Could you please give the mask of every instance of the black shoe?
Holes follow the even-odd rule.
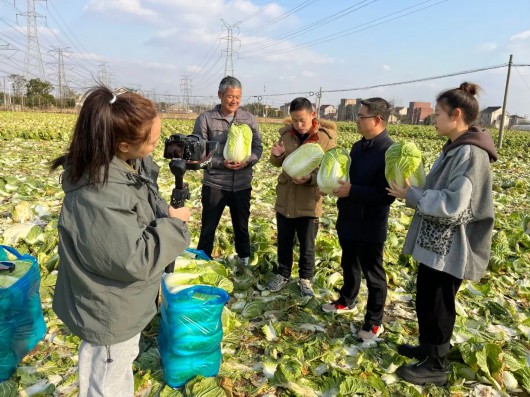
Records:
[[[396,370],[396,374],[405,381],[418,385],[424,385],[428,383],[431,383],[438,386],[443,386],[447,384],[447,374],[445,369],[435,369],[426,364],[430,358],[425,358],[424,360],[415,364],[405,364],[401,366]]]
[[[428,383],[431,383],[438,386],[443,386],[447,384],[448,377],[446,370],[446,356],[449,344],[439,345],[427,346],[424,348],[428,351],[428,355],[422,360],[414,364],[405,364],[401,366],[396,370],[396,374],[403,379],[408,382],[419,385],[424,385]]]
[[[428,350],[425,346],[419,345],[420,346],[415,346],[407,344],[402,344],[398,346],[397,351],[400,355],[410,358],[414,358],[420,361],[424,360],[428,355]]]

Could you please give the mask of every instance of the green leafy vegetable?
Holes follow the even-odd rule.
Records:
[[[385,154],[385,176],[390,186],[393,181],[400,187],[406,187],[405,179],[409,179],[410,184],[413,186],[423,187],[425,183],[425,172],[421,152],[413,142],[396,142],[388,148]]]
[[[342,148],[334,148],[324,153],[317,176],[317,183],[321,192],[328,194],[332,194],[334,189],[340,186],[339,181],[349,181],[349,171],[351,160],[348,151]]]
[[[291,177],[296,178],[300,178],[308,176],[314,170],[319,166],[324,154],[322,147],[316,143],[307,143],[302,145],[287,156],[284,160],[282,166],[283,170]]]
[[[246,160],[251,156],[252,130],[247,124],[235,124],[234,122],[228,130],[227,141],[224,148],[223,155],[226,160],[230,160],[236,162],[241,162]]]

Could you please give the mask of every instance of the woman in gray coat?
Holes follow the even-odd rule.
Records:
[[[420,263],[417,278],[416,306],[419,330],[419,346],[400,345],[397,352],[405,356],[420,360],[416,364],[400,366],[396,373],[405,380],[420,385],[427,383],[442,385],[447,382],[445,358],[449,350],[456,317],[455,297],[463,279],[479,280],[485,271],[489,261],[494,217],[490,168],[488,164],[497,160],[497,154],[491,136],[486,130],[471,125],[478,115],[480,106],[474,96],[480,87],[470,83],[462,83],[460,87],[446,91],[438,96],[435,111],[435,127],[439,135],[449,138],[439,157],[432,166],[423,189],[409,185],[403,189],[394,184],[388,190],[391,196],[407,200],[405,205],[416,210],[405,241],[403,252],[410,255]]]
[[[53,161],[52,170],[63,166],[62,184],[65,195],[58,225],[60,264],[53,303],[54,311],[73,333],[83,339],[79,349],[79,396],[134,396],[132,364],[137,355],[140,333],[157,312],[156,302],[164,268],[186,249],[190,241],[186,223],[191,215],[188,208],[173,209],[158,194],[156,183],[158,168],[149,156],[159,142],[161,122],[153,103],[137,94],[127,93],[117,96],[105,87],[97,87],[88,93],[77,120],[71,144],[66,154]]]

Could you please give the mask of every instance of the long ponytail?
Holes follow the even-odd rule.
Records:
[[[105,183],[108,179],[109,165],[115,155],[119,142],[124,142],[134,145],[140,145],[149,139],[149,131],[157,114],[155,104],[137,93],[126,93],[116,96],[109,88],[102,86],[97,86],[86,93],[74,130],[71,143],[66,153],[52,161],[50,169],[54,170],[61,166],[69,165],[69,170],[66,176],[70,182],[75,183],[87,172],[90,183]]]

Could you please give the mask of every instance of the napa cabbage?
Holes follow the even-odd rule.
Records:
[[[292,178],[302,178],[310,175],[310,173],[318,167],[324,155],[324,151],[320,145],[316,143],[307,143],[302,145],[287,156],[284,160],[282,166],[283,170]]]
[[[340,186],[339,181],[349,181],[349,171],[351,160],[348,151],[342,148],[334,148],[324,153],[317,176],[317,184],[322,192],[328,194],[332,194],[334,189]]]
[[[423,187],[425,183],[425,174],[421,151],[418,148],[413,142],[396,142],[387,149],[385,156],[385,176],[389,184],[394,182],[403,189],[406,185],[405,180],[407,178],[412,186]]]
[[[224,147],[223,155],[226,160],[230,160],[234,162],[242,162],[248,159],[251,155],[252,135],[252,129],[246,124],[237,124],[233,123],[229,128],[227,137],[227,141]]]

